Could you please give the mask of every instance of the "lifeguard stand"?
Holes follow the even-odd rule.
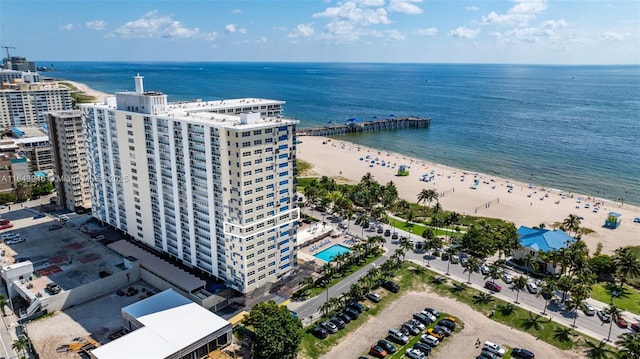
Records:
[[[605,226],[606,228],[615,229],[619,227],[621,223],[621,214],[614,212],[609,212],[606,219]]]
[[[404,165],[400,165],[397,174],[399,176],[408,176],[409,174],[409,170],[408,166]]]

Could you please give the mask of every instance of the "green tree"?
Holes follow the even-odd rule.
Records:
[[[608,334],[607,341],[611,340],[610,339],[612,328],[613,323],[616,319],[617,317],[621,315],[622,311],[620,308],[614,305],[610,305],[609,307],[604,309],[604,312],[609,315],[610,315],[611,319],[610,322],[610,326]]]
[[[570,214],[562,223],[562,225],[565,229],[571,233],[572,231],[575,237],[580,229],[581,221],[578,215],[574,214]]]
[[[5,205],[8,203],[13,202],[15,201],[15,197],[10,193],[0,193],[0,204]]]
[[[26,351],[28,347],[29,341],[30,340],[26,337],[27,336],[23,334],[19,336],[17,340],[14,340],[11,347],[17,352],[22,353],[22,358],[26,358]]]
[[[620,286],[623,287],[627,282],[628,278],[635,278],[640,277],[640,260],[637,254],[632,249],[628,247],[620,248],[615,250],[615,254],[613,257],[613,263],[615,267],[617,276],[619,277],[620,282]]]
[[[618,354],[618,358],[623,359],[640,359],[640,335],[631,333],[623,333],[615,343],[619,347]]]
[[[431,204],[432,201],[437,199],[438,198],[438,194],[435,190],[431,189],[423,189],[418,195],[418,204],[423,203],[423,204],[428,203],[428,206],[424,206],[424,216],[426,219],[427,215],[427,209]]]
[[[584,345],[588,348],[585,353],[588,359],[605,359],[610,358],[611,350],[607,348],[605,341],[601,341],[597,344],[590,341],[586,341]]]
[[[543,318],[542,316],[538,314],[534,315],[530,312],[528,317],[523,319],[522,322],[523,327],[527,330],[532,329],[539,330],[543,329],[543,325],[542,325],[541,321]]]
[[[537,296],[541,296],[545,299],[545,303],[543,312],[543,316],[546,312],[549,300],[554,296],[555,291],[557,288],[555,280],[548,280],[544,282],[543,282],[538,291]]]
[[[467,283],[471,285],[470,277],[472,273],[479,264],[480,262],[477,258],[473,257],[469,257],[467,261],[467,263],[465,267],[464,272],[468,272],[468,278]]]
[[[473,301],[475,305],[487,304],[493,301],[494,301],[493,295],[492,295],[488,293],[480,293],[478,294],[473,296]]]
[[[576,335],[571,328],[566,327],[564,326],[560,326],[555,329],[554,330],[553,338],[559,341],[564,342],[570,341],[572,337]]]
[[[527,278],[521,275],[513,279],[513,286],[516,291],[516,295],[515,304],[519,304],[518,300],[520,291],[526,286],[527,282]]]
[[[271,300],[267,302],[261,302],[253,306],[249,314],[244,317],[243,323],[252,329],[255,335],[255,339],[252,344],[252,349],[253,357],[259,359],[278,358],[295,359],[297,356],[298,347],[302,338],[302,324],[300,319],[293,316],[286,306],[279,306],[275,301]]]
[[[5,295],[0,294],[0,311],[4,317],[5,315],[6,317],[6,311],[5,307],[10,304],[9,303],[8,300],[3,296]]]

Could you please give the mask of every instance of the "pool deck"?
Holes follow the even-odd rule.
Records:
[[[321,223],[311,223],[299,227],[298,232],[298,242],[300,246],[298,250],[298,259],[305,262],[314,261],[321,265],[327,263],[313,255],[336,244],[342,245],[346,247],[351,247],[351,245],[359,242],[359,239],[347,234],[342,230],[332,224],[328,223],[324,225]],[[311,248],[317,248],[314,250]]]

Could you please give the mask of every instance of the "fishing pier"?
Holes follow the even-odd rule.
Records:
[[[411,117],[394,117],[385,119],[377,119],[365,121],[355,118],[350,119],[344,124],[331,123],[325,126],[299,129],[295,132],[297,136],[330,136],[357,133],[408,128],[430,128],[431,118]]]

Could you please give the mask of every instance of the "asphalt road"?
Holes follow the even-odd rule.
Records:
[[[328,297],[338,297],[343,293],[348,291],[350,286],[368,271],[371,267],[367,266],[352,274],[334,286],[324,293],[300,303],[291,303],[290,308],[298,313],[299,317],[305,320],[312,315],[316,317],[320,306],[327,301]],[[597,315],[587,316],[579,309],[575,330],[579,331],[598,339],[607,339],[611,327],[611,340],[615,341],[616,337],[623,333],[630,332],[630,329],[619,328],[615,323],[611,326],[607,323],[602,323]],[[449,261],[444,261],[439,258],[434,258],[428,261],[423,253],[407,252],[406,259],[425,266],[429,264],[431,270],[445,275]],[[542,313],[545,305],[545,300],[541,297],[531,294],[525,289],[520,292],[517,305],[535,313]],[[550,304],[547,308],[545,315],[555,321],[570,327],[574,321],[573,313],[566,313],[559,308]],[[499,298],[514,303],[518,292],[500,279],[496,279],[496,283],[502,287],[502,291],[493,295]],[[449,263],[449,278],[461,282],[466,282],[469,277],[468,272],[464,273],[464,268],[459,264]],[[486,280],[480,272],[473,272],[470,279],[472,287],[487,292],[491,292],[483,288]],[[391,242],[391,238],[387,237],[387,242],[385,246],[388,250],[383,256],[374,262],[379,265],[388,259],[391,254],[398,248],[397,244]],[[625,312],[624,316],[629,323],[640,322],[640,316]],[[350,226],[350,231],[353,235],[362,236],[361,228],[352,224]],[[598,310],[606,308],[607,304],[591,300],[587,300]],[[506,270],[514,277],[520,274],[512,270]],[[409,233],[398,230],[399,234],[409,236]],[[561,292],[556,294],[561,297]]]

